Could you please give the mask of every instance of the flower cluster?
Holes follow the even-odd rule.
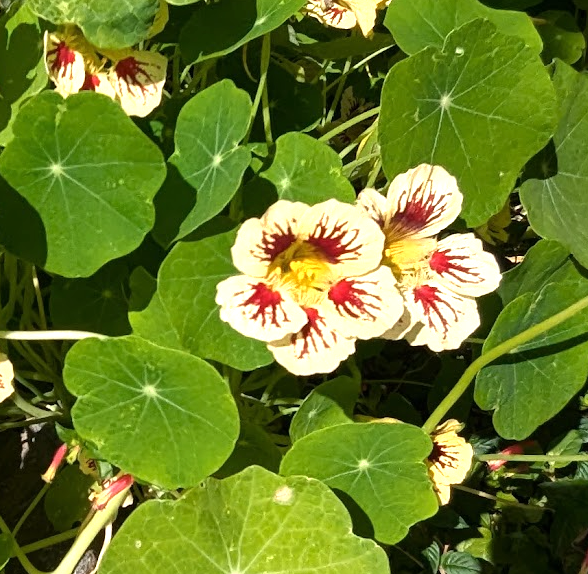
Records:
[[[341,29],[351,29],[359,26],[364,36],[369,36],[371,34],[375,24],[377,10],[381,9],[388,5],[391,0],[309,0],[305,6],[304,12],[318,20],[322,23],[329,26]]]
[[[48,76],[55,85],[55,90],[64,97],[84,90],[88,90],[103,94],[120,102],[123,109],[128,115],[143,117],[149,114],[161,102],[162,92],[166,77],[167,59],[162,55],[156,52],[127,49],[119,50],[104,50],[97,48],[89,43],[78,28],[72,25],[65,25],[58,31],[50,33],[46,31],[44,39],[44,57]],[[151,36],[162,30],[167,18],[167,4],[163,2],[163,7],[151,30]]]
[[[424,164],[399,176],[392,182],[386,199],[375,190],[363,190],[354,206],[331,200],[313,206],[282,200],[271,206],[262,217],[248,220],[241,227],[232,250],[233,264],[243,274],[229,278],[218,284],[216,301],[220,306],[220,317],[242,334],[266,342],[277,361],[294,374],[305,375],[330,372],[354,352],[356,340],[380,337],[395,339],[403,338],[413,345],[427,345],[434,351],[457,348],[480,322],[474,297],[495,290],[501,277],[494,257],[483,251],[481,242],[471,234],[453,235],[438,241],[436,235],[456,218],[460,211],[462,198],[454,178],[441,167]]]

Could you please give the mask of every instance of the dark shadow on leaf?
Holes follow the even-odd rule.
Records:
[[[352,497],[345,492],[333,487],[332,491],[336,494],[346,507],[352,519],[354,534],[366,538],[374,539],[374,529],[371,521],[368,516]]]
[[[0,237],[0,243],[12,254],[43,267],[47,259],[47,243],[44,225],[37,211],[1,177],[0,178]]]
[[[546,180],[554,176],[558,173],[558,167],[557,156],[554,141],[550,140],[547,145],[528,161],[524,168],[520,178],[520,183],[530,179]]]

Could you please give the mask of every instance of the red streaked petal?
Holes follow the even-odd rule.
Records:
[[[44,41],[44,52],[46,69],[49,77],[56,86],[56,91],[65,97],[71,94],[76,93],[80,90],[85,80],[85,65],[83,55],[67,42],[67,37],[54,33],[45,32]]]
[[[462,200],[462,195],[458,188],[456,180],[442,167],[423,164],[396,177],[391,184],[388,193],[387,198],[389,209],[386,231],[387,239],[394,241],[407,237],[414,239],[433,236],[451,224],[460,213]]]
[[[408,310],[413,317],[420,317],[420,328],[413,328],[403,336],[412,345],[427,345],[431,350],[436,351],[459,348],[462,343],[480,324],[479,316],[475,299],[462,296],[447,289],[442,284],[430,282],[410,288],[405,294],[405,299]]]
[[[307,318],[305,326],[297,333],[284,338],[280,341],[275,341],[268,344],[268,348],[272,353],[277,361],[290,372],[299,376],[306,376],[319,373],[329,373],[336,369],[340,363],[355,351],[355,338],[344,337],[329,325],[326,318],[320,309],[313,308],[304,308]]]
[[[265,277],[271,263],[282,253],[292,245],[298,236],[300,219],[309,206],[303,203],[280,200],[271,206],[260,219],[254,218],[246,220],[239,230],[234,245],[231,250],[232,258],[235,267],[245,274],[256,277]]]
[[[344,279],[335,284],[329,291],[328,301],[325,308],[329,323],[334,325],[338,331],[350,337],[355,337],[361,339],[367,339],[380,336],[399,320],[404,310],[404,301],[397,287],[395,279],[390,269],[386,267],[380,267],[376,271],[358,278]]]
[[[493,291],[497,288],[501,278],[499,267],[493,255],[483,250],[483,243],[471,233],[466,234],[455,234],[444,239],[439,242],[429,261],[430,268],[439,276],[438,280],[455,292],[472,297],[483,295]]]
[[[354,13],[350,10],[337,4],[326,10],[324,0],[308,0],[304,11],[318,20],[322,23],[340,29],[350,29],[355,27],[357,23],[357,19]]]
[[[327,261],[336,267],[341,277],[359,276],[369,272],[378,267],[382,259],[384,236],[377,224],[354,206],[332,199],[308,208],[300,223],[300,234],[307,242],[320,251]]]
[[[220,305],[220,316],[222,320],[228,323],[236,330],[244,335],[263,341],[273,341],[300,330],[307,323],[307,317],[304,311],[286,294],[274,290],[268,285],[258,279],[241,275],[228,278],[217,285],[216,303]]]
[[[356,203],[357,207],[366,212],[370,218],[374,220],[378,224],[380,228],[384,228],[388,211],[386,198],[375,189],[367,188],[359,193]]]

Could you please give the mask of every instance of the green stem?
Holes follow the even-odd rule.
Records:
[[[22,515],[18,521],[12,532],[12,536],[16,539],[17,534],[24,523],[31,513],[42,499],[51,485],[48,483],[44,483],[42,488],[36,496]]]
[[[504,355],[512,351],[565,321],[584,309],[588,307],[588,297],[584,297],[566,309],[516,335],[493,348],[485,352],[468,366],[455,385],[432,413],[423,426],[423,430],[428,433],[432,433],[451,408],[467,389],[479,371],[484,367]]]
[[[15,405],[24,412],[30,416],[37,418],[44,418],[55,414],[54,412],[41,409],[32,405],[26,401],[15,391],[11,397],[11,398]]]
[[[261,59],[260,77],[256,93],[253,102],[248,130],[243,142],[244,144],[248,143],[254,123],[255,118],[257,114],[267,82],[267,73],[269,66],[269,57],[265,58],[266,54],[264,54],[265,42],[265,36],[263,40]],[[266,67],[264,69],[264,63]]]
[[[334,137],[340,133],[346,131],[350,127],[357,124],[362,122],[363,120],[367,119],[376,115],[381,111],[379,106],[357,115],[329,131],[317,139],[320,141],[327,142]]]
[[[71,330],[48,330],[46,331],[0,331],[0,339],[15,340],[30,340],[34,341],[57,340],[78,340],[88,338],[93,338],[107,339],[108,337],[104,335],[92,332]]]
[[[379,174],[382,167],[382,163],[381,158],[377,157],[379,158],[375,161],[366,183],[366,188],[372,188],[375,184]]]
[[[338,85],[337,89],[329,110],[326,116],[325,121],[325,125],[332,121],[333,117],[342,95],[343,91],[345,87],[345,82],[347,74],[351,66],[351,56],[346,61],[344,67],[343,73],[337,81]]]
[[[492,461],[527,462],[565,462],[569,463],[574,462],[588,461],[588,454],[564,455],[508,455],[499,453],[497,454],[492,454],[478,455],[476,458],[481,461],[485,462]]]
[[[19,561],[24,569],[28,574],[46,574],[41,571],[35,568],[33,564],[29,561],[26,555],[19,546],[13,536],[8,526],[0,515],[0,532],[6,535],[11,539],[12,543],[12,555],[16,557]]]
[[[343,172],[347,178],[349,177],[355,168],[376,158],[380,158],[380,152],[371,153],[354,160],[348,163],[343,166]]]
[[[261,67],[260,82],[263,82],[262,97],[262,113],[265,137],[267,145],[270,146],[273,142],[271,127],[271,122],[269,102],[268,87],[267,77],[271,53],[271,34],[267,33],[263,38],[261,56]]]
[[[21,547],[21,549],[24,554],[28,554],[60,543],[76,537],[79,532],[79,528],[75,528],[46,538],[30,544]]]

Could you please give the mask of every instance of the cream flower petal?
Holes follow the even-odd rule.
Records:
[[[220,306],[220,317],[234,329],[246,336],[267,342],[277,340],[297,332],[307,323],[307,315],[288,295],[272,289],[268,284],[255,278],[240,275],[227,278],[217,285],[216,303]]]
[[[388,267],[382,266],[375,271],[361,277],[341,280],[330,289],[328,298],[323,307],[328,324],[344,335],[361,339],[368,339],[379,336],[396,323],[403,313],[404,309],[404,302],[396,284],[396,280]]]
[[[375,24],[376,16],[376,12],[380,4],[382,4],[381,0],[339,0],[342,5],[348,7],[354,14],[357,20],[357,22],[364,36],[369,36],[372,32]]]
[[[355,27],[358,22],[354,13],[348,9],[335,2],[329,2],[329,0],[309,0],[304,9],[307,14],[318,20],[323,24],[340,29],[351,29]]]
[[[235,243],[231,250],[233,263],[238,270],[247,275],[255,277],[265,277],[270,264],[296,241],[299,229],[298,224],[304,212],[310,208],[305,203],[281,200],[271,206],[260,219],[254,218],[245,221],[238,232]]]
[[[404,290],[406,306],[413,320],[418,318],[421,323],[408,331],[403,337],[412,345],[426,345],[435,352],[459,348],[462,342],[481,324],[475,299],[462,296],[451,291],[439,283],[430,281]]]
[[[355,351],[355,339],[345,338],[330,326],[320,310],[312,308],[305,308],[308,322],[297,334],[286,337],[282,340],[269,343],[268,348],[278,362],[290,372],[299,376],[306,376],[321,373],[329,373],[336,369],[338,365]]]
[[[123,109],[128,115],[144,117],[160,104],[166,76],[167,60],[164,56],[155,52],[145,51],[133,51],[129,50],[121,57],[116,62],[109,72],[109,78]]]
[[[458,188],[456,180],[443,167],[422,164],[417,167],[397,176],[391,184],[387,194],[388,208],[388,219],[386,223],[386,234],[389,240],[396,241],[403,238],[417,239],[434,236],[453,222],[460,213],[462,201],[462,195]]]
[[[471,233],[452,235],[438,242],[438,246],[429,259],[429,268],[437,275],[436,279],[453,291],[462,295],[473,297],[484,295],[493,291],[497,288],[501,279],[501,274],[497,262],[493,255],[483,250],[483,243]]]
[[[401,315],[395,324],[381,335],[382,338],[390,340],[398,340],[403,338],[413,329],[420,331],[422,325],[420,322],[420,312],[417,317],[416,317],[410,313],[406,306],[405,306]]]
[[[0,403],[7,399],[14,391],[13,381],[14,377],[14,370],[11,362],[4,353],[0,353]]]
[[[93,91],[97,93],[101,93],[112,99],[117,98],[113,87],[109,81],[107,74],[103,72],[91,73],[86,72],[85,80],[81,90]]]
[[[354,206],[332,199],[325,202],[314,205],[306,211],[300,221],[300,237],[320,251],[326,260],[340,277],[360,276],[377,268],[381,262],[384,243],[384,235],[376,223]]]
[[[49,77],[57,87],[54,89],[64,97],[79,91],[84,83],[85,79],[85,64],[83,54],[75,49],[68,41],[67,36],[56,33],[50,33],[46,31],[44,37],[44,57],[46,69]]]
[[[388,208],[388,203],[385,197],[375,189],[367,188],[359,193],[356,204],[359,208],[367,213],[369,217],[377,223],[382,229],[385,225]]]

